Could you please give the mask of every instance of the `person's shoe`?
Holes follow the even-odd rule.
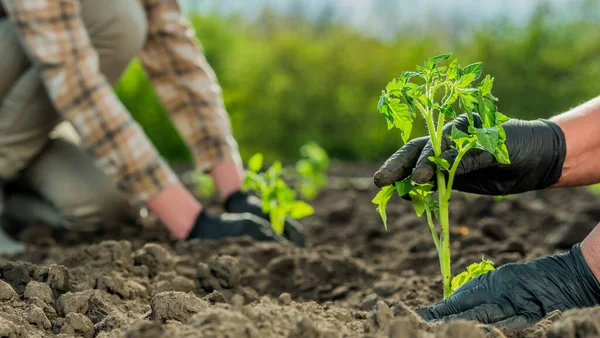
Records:
[[[6,217],[0,217],[0,255],[5,255],[14,254],[25,250],[25,245],[21,242],[15,239],[8,234],[4,227],[6,221]]]

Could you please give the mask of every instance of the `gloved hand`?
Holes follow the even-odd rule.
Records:
[[[428,321],[442,320],[446,321],[456,319],[473,320],[509,329],[521,329],[540,320],[551,311],[595,306],[600,303],[600,285],[589,268],[581,252],[580,245],[576,244],[570,252],[546,257],[520,264],[507,264],[471,280],[458,289],[446,301],[417,310],[418,314]]]
[[[208,214],[204,208],[197,218],[195,223],[187,239],[200,238],[198,239],[213,240],[222,239],[228,237],[232,237],[249,236],[260,241],[274,241],[282,243],[290,243],[285,239],[272,231],[269,223],[254,215],[247,213],[237,213],[235,214],[227,213],[217,216]]]
[[[465,154],[457,169],[453,189],[461,191],[485,195],[506,195],[547,188],[559,180],[566,155],[566,142],[563,132],[557,124],[544,120],[529,121],[517,120],[510,120],[502,125],[506,133],[506,143],[511,163],[507,165],[498,163],[492,154],[478,149],[472,149]],[[435,173],[435,165],[427,158],[434,155],[431,142],[429,137],[421,137],[409,142],[392,155],[374,175],[374,182],[380,188],[404,179],[412,174],[414,183],[425,183],[431,180]],[[469,125],[467,117],[464,113],[456,119],[446,124],[443,129],[442,156],[452,165],[457,154],[456,150],[450,148],[452,142],[448,137],[453,126],[466,133]],[[474,113],[475,127],[481,127],[481,118]]]
[[[242,213],[246,212],[254,215],[268,222],[270,218],[268,214],[263,213],[262,208],[262,201],[258,197],[241,191],[238,191],[230,196],[225,203],[226,211],[232,213]],[[284,225],[284,231],[283,236],[299,247],[305,247],[305,237],[303,228],[300,223],[291,218],[288,217]]]

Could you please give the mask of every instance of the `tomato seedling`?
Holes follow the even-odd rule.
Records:
[[[310,205],[302,201],[296,199],[296,192],[290,188],[281,177],[282,166],[280,160],[273,163],[264,173],[260,172],[263,166],[263,156],[260,152],[250,158],[243,188],[246,191],[251,190],[257,193],[262,200],[263,213],[269,214],[270,222],[274,231],[279,234],[283,234],[286,218],[291,217],[297,219],[305,217],[314,214],[314,209]]]
[[[475,86],[473,82],[481,77],[483,63],[474,63],[462,68],[456,59],[445,66],[438,66],[439,62],[450,59],[451,54],[443,54],[431,58],[425,62],[424,66],[417,66],[416,72],[403,72],[400,77],[391,81],[383,91],[378,103],[378,110],[385,118],[389,129],[398,128],[405,143],[409,141],[415,118],[420,115],[425,121],[433,147],[434,155],[428,158],[436,165],[435,182],[416,185],[410,176],[392,186],[384,187],[373,200],[387,230],[386,204],[395,192],[400,196],[409,195],[414,209],[420,218],[425,213],[439,258],[445,299],[451,295],[454,286],[458,287],[476,274],[472,273],[461,274],[451,284],[449,224],[449,204],[454,178],[459,164],[464,155],[471,149],[479,149],[493,154],[497,161],[504,164],[510,163],[508,151],[505,145],[506,135],[501,125],[510,119],[498,111],[492,91],[494,79],[489,74]],[[449,136],[442,133],[447,118],[453,119],[457,117],[456,105],[459,111],[467,115],[469,124],[468,130],[461,131],[453,127]],[[442,143],[444,137],[458,153],[453,163],[442,157]],[[469,268],[474,271],[481,271],[492,266],[490,261],[485,260]],[[477,127],[474,122],[473,112],[477,112],[481,119],[481,127]],[[435,186],[438,192],[437,201],[433,196]],[[439,223],[439,229],[435,226],[434,217]]]
[[[329,156],[325,150],[315,142],[308,142],[300,148],[301,158],[296,164],[296,171],[299,177],[298,186],[298,190],[304,199],[313,200],[318,194],[322,187],[326,185],[327,181],[327,170],[329,166]]]

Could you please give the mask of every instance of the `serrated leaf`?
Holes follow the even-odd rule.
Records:
[[[262,153],[256,153],[249,159],[248,164],[248,169],[252,172],[256,173],[260,171],[262,169],[263,165],[264,157]]]
[[[499,112],[496,112],[496,120],[497,124],[501,124],[506,122],[510,120],[511,119],[507,116]]]
[[[403,140],[404,143],[407,143],[410,138],[411,132],[412,132],[413,124],[411,119],[403,118],[397,118],[394,123],[394,126],[400,130],[401,132],[401,136]]]
[[[451,288],[453,292],[463,285],[468,281],[471,279],[470,274],[466,271],[464,271],[452,278],[451,283]]]
[[[429,156],[428,159],[432,162],[438,167],[443,170],[448,171],[450,170],[450,166],[449,162],[445,159],[440,157],[433,156]]]
[[[412,191],[414,187],[412,183],[412,177],[410,176],[403,180],[395,183],[395,187],[398,194],[401,197],[407,194],[411,191]]]
[[[479,144],[487,151],[493,154],[496,150],[498,145],[499,137],[498,129],[495,127],[491,127],[493,128],[488,128],[476,129],[476,134]]]
[[[417,195],[413,195],[413,192],[411,192],[411,198],[413,207],[418,217],[421,217],[425,211],[425,204],[423,200],[422,196]]]
[[[416,68],[420,76],[429,76],[431,73],[431,69],[428,68],[423,66],[417,65]]]
[[[458,74],[458,61],[459,60],[455,59],[448,65],[447,74],[447,80],[452,80],[456,78],[457,78]]]
[[[443,54],[435,56],[426,61],[426,66],[427,68],[432,69],[436,66],[438,62],[445,60],[450,58],[452,54],[450,53],[446,53],[448,54]]]
[[[451,131],[451,139],[454,140],[462,138],[469,138],[470,136],[456,128],[457,127],[453,125]]]
[[[455,291],[470,280],[495,269],[493,262],[482,257],[482,261],[478,263],[473,263],[468,266],[466,270],[455,276],[451,281],[451,289],[453,293]]]
[[[406,85],[412,77],[417,76],[421,75],[420,74],[416,72],[404,72],[400,75],[399,79],[401,84]]]
[[[459,97],[460,92],[459,91],[455,86],[451,86],[450,89],[451,92],[449,98],[447,99],[446,104],[451,105],[456,102],[456,101]]]
[[[450,117],[451,118],[456,118],[457,116],[452,107],[448,104],[441,107],[440,112],[446,116]]]
[[[310,205],[305,202],[301,201],[296,201],[290,204],[290,217],[297,219],[303,218],[312,215],[314,212],[314,208]]]
[[[386,186],[379,191],[371,202],[379,206],[375,209],[379,212],[381,217],[384,224],[385,229],[387,230],[387,220],[386,207],[389,200],[393,194],[396,190],[394,186]]]
[[[401,88],[402,88],[404,84],[401,82],[399,82],[395,79],[394,78],[391,82],[390,81],[386,87],[386,91],[387,91],[390,93],[395,92],[399,92]]]
[[[476,79],[476,74],[470,73],[471,74],[466,74],[462,76],[457,84],[457,86],[461,88],[465,88],[470,84]]]
[[[491,92],[493,86],[494,78],[493,78],[489,75],[487,75],[482,81],[479,86],[480,92],[481,90],[481,95],[485,97],[489,95]]]
[[[474,76],[474,80],[479,78],[481,76],[482,70],[482,64],[483,63],[479,62],[478,63],[474,63],[467,66],[463,68],[462,72],[463,74],[463,78],[468,75],[473,74]]]
[[[469,113],[471,113],[473,108],[474,108],[474,103],[478,101],[471,95],[471,93],[467,93],[461,92],[459,96],[459,105],[462,111]]]
[[[495,158],[499,163],[504,164],[511,164],[508,151],[506,145],[503,143],[498,145],[494,153],[493,154]]]

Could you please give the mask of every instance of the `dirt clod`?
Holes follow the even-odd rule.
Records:
[[[67,268],[61,265],[52,264],[48,269],[47,283],[51,288],[60,292],[67,292],[70,288],[70,279],[69,272]]]
[[[11,285],[1,280],[0,281],[0,302],[9,301],[18,296],[17,294]]]
[[[95,331],[94,326],[90,320],[82,314],[78,313],[68,313],[65,318],[64,324],[60,330],[60,333],[68,334],[82,337],[87,338],[93,338]]]
[[[53,296],[51,288],[48,284],[35,281],[30,281],[27,285],[24,292],[24,297],[27,299],[33,298],[35,297],[49,304],[53,303]]]
[[[152,309],[151,318],[165,323],[168,320],[175,320],[184,323],[194,314],[209,306],[208,303],[198,298],[191,293],[175,292],[165,292],[155,295],[151,300],[150,305]]]
[[[292,300],[292,298],[290,294],[288,293],[282,293],[279,297],[279,302],[284,305],[288,305],[291,304]]]
[[[142,265],[146,266],[151,277],[155,276],[159,272],[171,271],[174,267],[174,263],[173,258],[169,251],[159,244],[152,243],[148,243],[141,248],[134,256],[134,261],[136,265]]]
[[[232,238],[215,241],[176,241],[155,221],[102,230],[92,234],[44,228],[45,245],[29,245],[22,253],[0,258],[0,337],[93,337],[98,338],[137,337],[295,337],[400,338],[493,337],[497,338],[598,337],[599,308],[552,313],[532,327],[510,333],[472,322],[427,323],[413,310],[441,301],[439,260],[425,220],[416,216],[411,204],[397,199],[388,204],[388,231],[384,229],[371,201],[377,190],[365,185],[359,190],[348,186],[325,190],[313,203],[316,214],[300,221],[306,230],[308,247],[302,248],[269,242],[256,242],[249,238]],[[499,200],[488,197],[473,197],[454,193],[451,209],[453,271],[458,272],[484,255],[498,266],[511,262],[520,262],[551,254],[585,235],[598,221],[600,198],[581,189],[558,191],[539,191]],[[207,202],[207,207],[217,210],[223,206],[216,200]]]

